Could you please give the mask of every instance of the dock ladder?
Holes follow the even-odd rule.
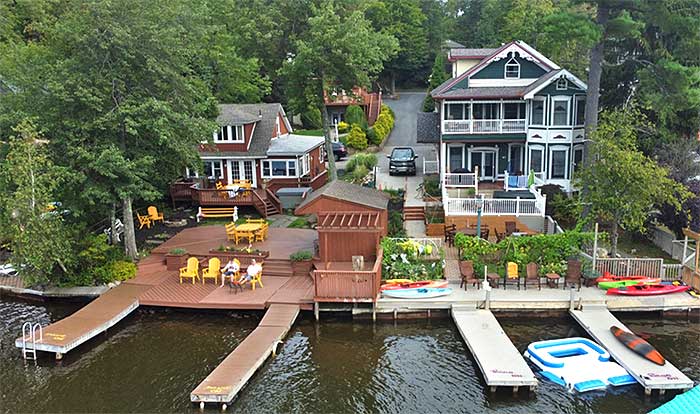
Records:
[[[24,360],[31,359],[36,361],[37,357],[36,350],[36,343],[43,340],[43,330],[40,323],[24,322],[22,329],[22,352]]]

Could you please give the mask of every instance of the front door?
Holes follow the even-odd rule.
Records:
[[[471,152],[470,165],[470,170],[475,172],[475,167],[479,166],[479,176],[480,180],[486,180],[491,181],[495,180],[495,174],[496,170],[495,163],[496,158],[495,155],[495,151],[491,150],[476,150]]]
[[[255,160],[228,160],[227,164],[228,170],[228,179],[230,184],[235,180],[245,179],[251,182],[253,187],[256,187]]]

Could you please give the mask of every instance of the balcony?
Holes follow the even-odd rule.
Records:
[[[478,120],[443,120],[442,125],[442,134],[478,134],[491,133],[495,134],[502,133],[522,133],[526,132],[526,119],[486,119]]]

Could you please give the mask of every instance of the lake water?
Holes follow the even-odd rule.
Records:
[[[317,325],[308,313],[297,321],[276,358],[269,360],[234,402],[230,410],[243,413],[280,412],[320,413],[431,413],[436,412],[505,413],[645,413],[663,403],[654,398],[645,402],[641,386],[628,386],[606,393],[571,394],[561,387],[542,379],[536,393],[514,397],[506,392],[488,395],[477,366],[450,319],[388,322],[354,321],[347,319],[324,319]],[[139,310],[109,331],[66,355],[63,361],[56,362],[50,354],[43,354],[37,364],[24,361],[14,343],[24,321],[31,320],[47,324],[74,312],[80,304],[33,303],[4,298],[0,302],[0,412],[199,412],[189,401],[189,392],[257,325],[262,313],[151,311]],[[617,316],[632,329],[648,338],[667,358],[693,379],[700,379],[700,325],[697,320],[661,319],[648,316],[642,318],[622,314]],[[584,334],[571,318],[498,318],[517,347],[522,350],[532,341]]]

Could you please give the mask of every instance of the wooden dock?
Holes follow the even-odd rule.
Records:
[[[270,355],[275,355],[277,347],[288,332],[298,315],[300,310],[299,305],[283,304],[272,304],[256,329],[231,352],[191,393],[190,398],[193,403],[200,403],[200,409],[207,403],[221,403],[224,410],[229,402],[230,403],[255,373],[264,363]]]
[[[452,317],[460,333],[476,361],[490,390],[494,392],[499,386],[512,387],[515,394],[520,387],[526,387],[530,390],[534,389],[538,383],[532,371],[518,350],[509,339],[492,313],[488,310],[452,308]]]
[[[589,335],[606,349],[614,359],[628,371],[644,388],[647,396],[654,390],[659,390],[662,395],[666,390],[673,389],[687,390],[693,387],[693,382],[684,374],[668,361],[662,367],[640,356],[621,343],[611,332],[609,328],[614,325],[629,331],[629,329],[610,313],[605,306],[587,306],[582,310],[570,310],[571,316],[587,331]]]
[[[56,359],[61,359],[63,355],[85,342],[110,328],[124,318],[139,306],[138,296],[150,287],[134,284],[123,284],[108,291],[73,314],[57,322],[43,328],[43,339],[35,344],[34,348],[39,351],[51,352],[56,354]],[[17,347],[22,348],[22,338],[20,337],[14,342]]]

